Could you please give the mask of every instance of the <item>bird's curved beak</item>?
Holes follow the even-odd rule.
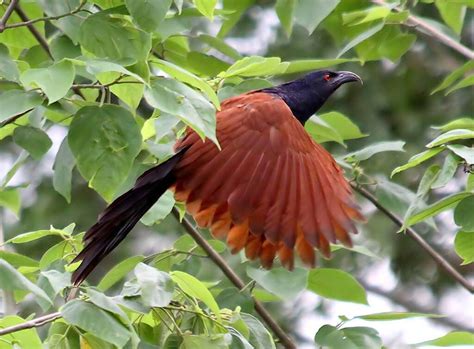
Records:
[[[356,74],[352,72],[348,71],[339,71],[338,73],[337,71],[337,76],[333,79],[333,83],[337,84],[337,86],[339,86],[345,83],[352,82],[359,82],[363,85],[363,82],[361,78]]]

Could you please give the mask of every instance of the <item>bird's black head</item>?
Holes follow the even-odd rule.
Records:
[[[331,95],[335,91],[342,85],[349,82],[353,82],[357,81],[362,83],[361,78],[354,73],[347,71],[338,71],[323,70],[310,73],[299,79],[274,87],[262,90],[266,92],[276,94],[282,98],[290,108],[299,121],[304,124],[308,118],[321,108],[321,107]]]

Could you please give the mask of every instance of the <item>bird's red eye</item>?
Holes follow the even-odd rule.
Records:
[[[329,81],[331,78],[330,74],[325,74],[323,77],[323,78],[325,81]]]

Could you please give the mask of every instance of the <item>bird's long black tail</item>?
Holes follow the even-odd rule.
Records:
[[[80,265],[74,272],[72,276],[72,282],[74,286],[80,285],[89,274],[107,254],[108,254],[121,242],[140,219],[153,205],[175,181],[173,170],[183,155],[186,149],[183,149],[166,161],[151,169],[142,174],[137,180],[133,188],[119,197],[109,205],[99,217],[98,221],[87,231],[84,237],[84,248],[76,257],[73,262],[83,261]]]

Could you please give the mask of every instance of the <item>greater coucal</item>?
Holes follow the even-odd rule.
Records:
[[[217,115],[217,136],[221,149],[208,139],[204,141],[191,128],[175,145],[176,154],[164,162],[148,170],[138,178],[133,188],[110,204],[84,236],[84,248],[73,261],[83,261],[72,276],[74,285],[79,285],[104,257],[115,248],[167,189],[174,189],[176,200],[186,202],[187,209],[201,227],[208,227],[215,237],[226,239],[231,251],[235,253],[243,249],[249,259],[259,258],[263,267],[270,268],[276,255],[287,269],[293,269],[294,249],[306,265],[315,266],[315,247],[325,256],[330,256],[330,243],[339,242],[351,246],[350,232],[356,232],[353,219],[363,219],[354,201],[350,187],[332,156],[306,133],[303,125],[325,102],[335,90],[344,83],[362,80],[355,73],[345,71],[337,72],[325,70],[310,73],[302,78],[277,86],[251,92],[224,100]]]

